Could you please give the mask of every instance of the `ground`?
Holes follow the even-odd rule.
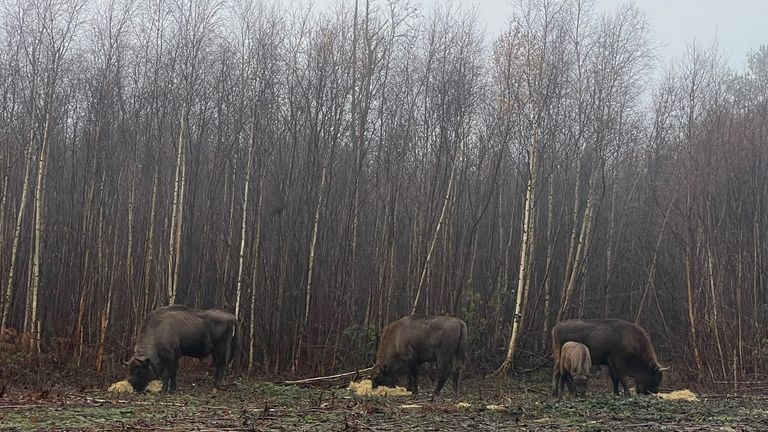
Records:
[[[699,395],[699,402],[661,400],[656,397],[615,397],[610,394],[607,383],[593,381],[590,394],[582,399],[564,397],[559,399],[549,395],[545,372],[525,378],[469,378],[464,385],[464,395],[457,400],[449,389],[435,404],[429,401],[429,382],[422,383],[423,395],[401,397],[358,397],[346,390],[343,383],[307,388],[279,384],[248,377],[233,378],[224,391],[214,391],[208,372],[187,370],[181,378],[179,391],[171,395],[107,393],[107,380],[92,379],[88,384],[63,383],[73,378],[63,373],[44,374],[31,384],[8,379],[0,383],[0,430],[58,430],[261,431],[400,431],[404,430],[441,431],[553,430],[568,431],[668,430],[677,431],[768,431],[768,397],[759,396]],[[466,402],[470,406],[458,407],[456,402]]]

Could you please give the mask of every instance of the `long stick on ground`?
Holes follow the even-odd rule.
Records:
[[[359,370],[351,372],[343,373],[334,375],[318,377],[310,378],[299,380],[285,381],[284,384],[300,384],[313,382],[327,380],[352,376],[365,372],[369,371],[373,369],[373,366],[368,368]]]

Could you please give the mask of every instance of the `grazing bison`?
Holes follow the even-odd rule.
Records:
[[[553,350],[555,365],[559,365],[559,358],[563,344],[568,341],[580,342],[588,348],[593,365],[607,365],[613,384],[613,393],[619,395],[619,384],[623,386],[624,394],[629,395],[625,377],[634,378],[638,394],[657,393],[662,379],[662,372],[668,368],[660,366],[648,334],[639,326],[620,319],[595,319],[593,320],[570,320],[558,323],[552,330]],[[560,377],[560,370],[556,367],[553,374],[553,394],[557,394],[557,387]]]
[[[129,382],[137,392],[144,391],[150,381],[156,378],[163,380],[163,391],[170,392],[176,390],[176,377],[179,360],[182,356],[201,358],[211,355],[216,369],[214,376],[216,388],[220,388],[228,365],[239,348],[239,324],[233,314],[220,310],[205,310],[195,309],[182,305],[173,305],[157,309],[144,318],[136,343],[132,359],[126,363],[129,368]]]
[[[559,370],[560,376],[557,391],[558,394],[562,394],[564,390],[564,386],[567,384],[572,395],[581,395],[585,394],[591,366],[591,358],[588,348],[583,344],[578,342],[568,341],[561,347],[558,363],[554,366]]]
[[[371,379],[373,389],[381,385],[391,387],[396,385],[399,377],[405,374],[409,375],[407,389],[414,394],[418,394],[418,369],[421,364],[427,362],[437,362],[438,373],[433,398],[438,396],[450,374],[453,379],[454,393],[459,394],[460,371],[464,361],[467,335],[466,324],[460,319],[448,316],[406,316],[389,324],[383,329],[378,348],[376,362]]]

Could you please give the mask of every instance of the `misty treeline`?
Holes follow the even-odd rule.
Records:
[[[470,331],[471,366],[484,370],[539,366],[549,359],[549,330],[557,320],[579,317],[620,317],[648,328],[662,361],[694,379],[743,381],[767,371],[766,313],[768,193],[768,48],[751,53],[744,73],[729,71],[718,48],[693,43],[671,66],[656,60],[652,31],[641,12],[626,5],[601,15],[585,0],[522,0],[511,6],[508,31],[491,38],[475,11],[448,6],[422,10],[406,0],[345,0],[326,10],[242,0],[8,0],[0,11],[0,302],[3,328],[14,328],[26,350],[52,352],[102,370],[130,353],[138,322],[151,309],[171,303],[230,309],[243,322],[243,366],[259,373],[315,374],[370,365],[378,331],[389,321],[409,313],[453,314],[466,320]]]

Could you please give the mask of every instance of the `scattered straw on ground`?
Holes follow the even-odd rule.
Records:
[[[508,411],[508,407],[504,405],[487,405],[486,408],[488,410],[498,412],[503,412]]]
[[[456,407],[462,409],[468,409],[472,407],[471,404],[470,404],[466,402],[460,402],[456,404]]]
[[[373,390],[371,380],[366,379],[358,382],[351,382],[348,388],[350,390],[357,395],[374,396],[408,396],[412,394],[404,388],[399,386],[392,388],[380,386]]]
[[[421,408],[421,405],[415,404],[403,404],[405,405],[400,405],[400,408],[403,409],[417,409]]]
[[[126,380],[122,380],[111,385],[110,386],[107,391],[109,392],[122,393],[130,393],[134,391],[134,390],[130,383]],[[159,393],[162,389],[162,381],[158,380],[154,380],[149,383],[147,387],[147,391],[153,393]]]
[[[666,393],[658,393],[658,396],[666,400],[679,400],[694,401],[698,401],[697,397],[691,390],[687,389],[679,390]]]

